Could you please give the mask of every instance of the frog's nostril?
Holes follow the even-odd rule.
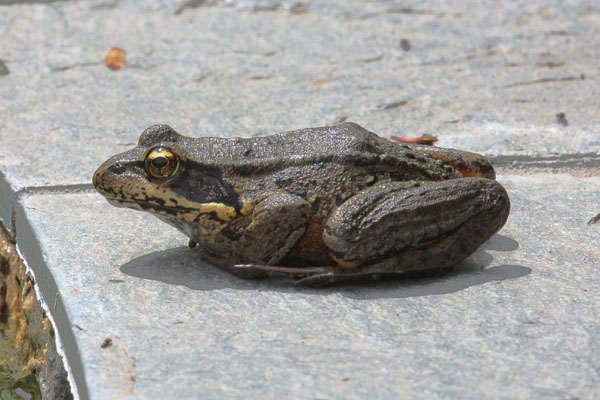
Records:
[[[125,172],[125,166],[119,162],[117,162],[108,168],[113,173],[119,175]]]

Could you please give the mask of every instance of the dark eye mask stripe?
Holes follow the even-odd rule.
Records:
[[[172,191],[189,200],[199,203],[215,202],[220,203],[233,208],[238,212],[241,207],[241,201],[238,195],[233,188],[223,177],[222,169],[215,166],[199,163],[188,159],[185,163],[186,179],[180,181],[176,180],[171,182],[170,187]]]

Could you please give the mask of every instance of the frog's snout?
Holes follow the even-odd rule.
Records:
[[[101,184],[103,180],[103,172],[104,172],[102,167],[101,165],[94,173],[92,179],[93,186],[98,190],[98,189]]]
[[[97,191],[106,196],[106,190],[116,178],[120,175],[124,174],[126,170],[125,166],[120,162],[109,159],[100,166],[94,173],[92,178],[92,182]]]
[[[92,182],[96,188],[103,183],[109,182],[112,177],[113,179],[119,175],[123,175],[127,170],[126,166],[120,161],[111,158],[100,165],[92,177]]]
[[[106,169],[107,162],[105,162],[98,168],[97,168],[93,175],[92,180],[94,187],[98,190],[106,180],[107,167]]]

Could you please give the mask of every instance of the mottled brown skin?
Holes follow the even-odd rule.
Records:
[[[94,185],[112,204],[148,211],[181,230],[199,245],[202,258],[243,278],[278,275],[302,278],[298,283],[316,285],[344,280],[451,266],[465,258],[503,226],[509,213],[509,199],[504,189],[494,179],[493,167],[482,156],[454,150],[399,144],[383,139],[352,122],[329,127],[313,128],[251,139],[193,138],[182,136],[166,125],[155,125],[144,131],[136,148],[108,159],[94,174]],[[158,168],[162,172],[173,169],[167,176],[153,176]],[[168,161],[163,157],[170,154],[169,165],[161,169]]]

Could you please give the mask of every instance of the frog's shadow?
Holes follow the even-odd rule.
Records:
[[[388,298],[398,298],[450,293],[492,281],[499,281],[522,277],[532,272],[530,268],[517,265],[502,265],[486,268],[494,260],[487,250],[500,251],[515,251],[519,246],[517,241],[502,235],[495,235],[471,256],[452,269],[409,277],[394,277],[366,283],[343,283],[316,289],[293,286],[290,280],[277,279],[245,280],[238,278],[214,266],[200,260],[195,252],[186,247],[174,248],[142,256],[128,262],[120,267],[121,272],[134,277],[159,281],[173,285],[182,285],[194,290],[211,290],[227,288],[242,290],[268,290],[284,292],[299,292],[318,294],[328,294],[337,292],[356,299]]]

